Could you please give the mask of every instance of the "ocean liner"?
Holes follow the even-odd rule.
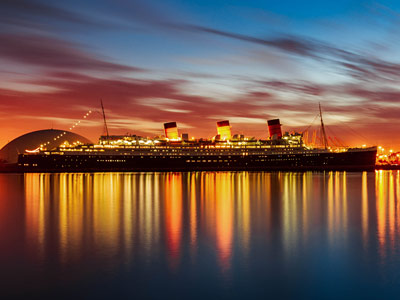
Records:
[[[164,136],[150,139],[134,135],[119,136],[109,135],[104,114],[106,135],[101,136],[97,144],[64,144],[57,148],[51,150],[41,147],[30,153],[19,154],[17,167],[20,172],[92,172],[115,171],[234,171],[246,170],[253,171],[296,170],[294,171],[317,170],[373,170],[375,166],[377,147],[350,148],[346,147],[336,148],[329,147],[320,109],[322,147],[313,147],[305,144],[301,133],[282,133],[280,121],[276,119],[268,121],[269,138],[264,140],[257,140],[253,138],[246,138],[242,135],[232,135],[229,121],[223,121],[217,122],[217,135],[211,140],[197,139],[189,139],[188,134],[179,135],[176,122],[164,123]]]

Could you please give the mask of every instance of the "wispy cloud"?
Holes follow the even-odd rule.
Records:
[[[55,2],[40,0],[2,0],[0,3],[0,31],[11,30],[33,30],[52,31],[58,29],[67,30],[72,26],[87,29],[101,28],[103,30],[124,27],[122,25],[112,21],[108,18],[99,16],[93,17],[76,10],[69,9],[65,7],[68,3],[64,3],[64,6],[56,5]],[[52,27],[48,27],[50,23]]]
[[[17,63],[32,65],[38,67],[67,70],[75,70],[113,72],[133,72],[142,71],[142,69],[111,62],[98,58],[80,49],[78,45],[55,38],[31,34],[27,35],[21,34],[0,34],[0,57],[4,59],[11,60]]]

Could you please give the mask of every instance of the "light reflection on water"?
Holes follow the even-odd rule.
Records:
[[[85,288],[88,297],[112,294],[148,296],[161,299],[165,292],[174,294],[175,298],[185,298],[186,292],[192,292],[192,298],[208,295],[237,299],[245,295],[261,296],[266,293],[272,296],[304,298],[315,297],[362,296],[371,298],[400,290],[399,283],[400,176],[398,172],[380,171],[373,173],[328,172],[324,173],[203,172],[185,173],[125,173],[0,175],[0,258],[0,262],[6,267],[0,273],[12,287],[8,292],[28,292],[44,294],[61,290],[71,292]],[[23,280],[18,276],[17,272],[24,272]]]

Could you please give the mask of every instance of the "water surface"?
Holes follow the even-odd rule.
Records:
[[[68,174],[0,174],[0,297],[52,297],[61,298],[84,297],[88,299],[110,298],[163,299],[240,299],[246,298],[279,299],[373,299],[394,298],[400,291],[400,175],[397,170],[359,173],[333,172],[320,173],[260,172],[128,173]]]

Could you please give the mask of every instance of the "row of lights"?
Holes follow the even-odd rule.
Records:
[[[73,126],[68,129],[71,130],[72,130],[76,127],[82,122],[80,120],[76,122]],[[90,109],[83,117],[85,120],[92,112]],[[64,133],[65,135],[65,132]]]
[[[377,153],[377,159],[384,162],[389,163],[393,163],[400,158],[400,154],[398,153],[393,153],[395,152],[391,149],[389,150],[389,154],[385,154],[385,150],[382,146],[378,146],[378,150],[381,151]]]
[[[64,132],[59,135],[53,139],[55,141],[62,137],[62,136],[66,134],[65,130]],[[40,145],[40,148],[42,148],[47,145],[50,144],[50,141],[46,142],[45,143]]]
[[[65,135],[66,135],[67,132],[64,131],[64,132],[57,136],[58,137],[53,138],[54,141],[56,141]],[[79,121],[77,121],[74,125],[69,128],[69,130],[73,130],[76,127],[81,123],[80,119]],[[86,119],[92,112],[90,109],[83,117],[83,119]],[[49,141],[45,143],[40,145],[40,148],[42,148],[47,145],[50,144],[50,141]]]

